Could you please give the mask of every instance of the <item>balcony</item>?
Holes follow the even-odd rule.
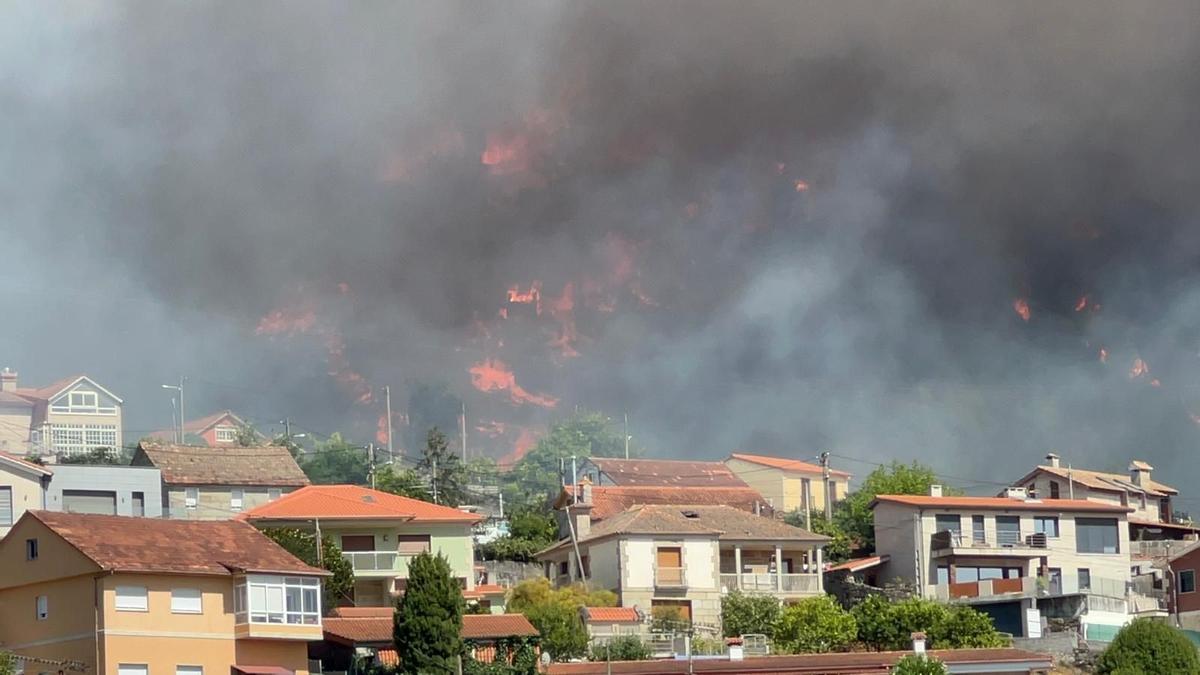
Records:
[[[686,588],[686,581],[685,568],[681,567],[668,567],[656,566],[654,569],[654,582],[655,588]]]
[[[959,555],[974,555],[1005,556],[1018,555],[1031,558],[1047,548],[1047,536],[1042,533],[1023,534],[1019,532],[1006,530],[987,533],[993,535],[990,539],[982,532],[968,534],[947,530],[932,533],[930,540],[932,555],[935,558]]]
[[[1035,577],[1020,577],[1007,579],[991,579],[971,582],[943,583],[932,587],[932,597],[944,601],[960,601],[965,602],[991,600],[1002,598],[1033,597],[1037,592],[1037,581]]]
[[[350,562],[356,576],[407,576],[407,566],[413,556],[402,555],[394,551],[364,551],[360,552],[343,552],[343,558]]]
[[[762,593],[771,594],[804,595],[817,594],[821,592],[820,581],[818,574],[782,574],[766,573],[752,574],[720,573],[720,582],[724,593],[737,590],[751,594]]]

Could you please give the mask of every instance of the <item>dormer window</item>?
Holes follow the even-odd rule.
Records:
[[[73,414],[96,414],[111,415],[116,413],[116,407],[112,405],[101,405],[99,392],[84,390],[76,390],[67,393],[51,402],[51,412]]]

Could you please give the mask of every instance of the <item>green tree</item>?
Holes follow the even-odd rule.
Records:
[[[779,650],[785,653],[809,653],[839,651],[846,649],[856,639],[856,624],[853,616],[841,608],[831,596],[824,595],[804,599],[784,608],[781,612],[774,629],[774,643]]]
[[[433,501],[427,483],[418,472],[410,469],[403,469],[396,471],[393,466],[386,466],[377,470],[375,476],[375,489],[393,494],[429,502]]]
[[[465,465],[465,472],[469,485],[486,488],[494,488],[500,485],[498,464],[494,458],[483,456],[470,458]]]
[[[262,435],[257,432],[253,425],[246,423],[238,427],[236,437],[236,442],[239,447],[256,447],[262,444]]]
[[[554,589],[547,578],[541,577],[521,581],[509,591],[506,606],[510,613],[523,613],[535,605],[555,602],[570,605],[576,610],[583,607],[615,607],[618,599],[615,593],[602,589],[590,589],[581,584],[576,584]]]
[[[1097,672],[1106,675],[1114,675],[1118,673],[1137,673],[1145,675],[1164,675],[1180,673],[1200,674],[1200,657],[1195,646],[1182,632],[1163,622],[1147,618],[1138,618],[1121,629],[1097,662]]]
[[[525,616],[539,632],[544,650],[556,661],[563,661],[584,657],[587,653],[588,635],[578,608],[565,602],[549,601],[530,606],[524,612]]]
[[[313,452],[305,455],[299,465],[313,484],[345,484],[364,485],[368,483],[369,464],[366,450],[351,444],[343,439],[340,434],[334,433],[327,441],[318,444]]]
[[[648,660],[653,657],[650,647],[637,636],[633,635],[616,636],[606,642],[593,644],[591,650],[590,661],[635,661]]]
[[[991,617],[966,605],[948,606],[928,599],[910,598],[893,603],[880,595],[873,595],[863,600],[850,611],[856,620],[859,640],[865,645],[876,650],[899,650],[908,648],[912,632],[925,632],[933,649],[999,647],[1004,645],[1003,637],[995,630]]]
[[[132,451],[107,447],[95,447],[82,453],[59,456],[58,462],[64,464],[110,465],[128,465],[132,456]]]
[[[651,630],[657,632],[685,632],[691,629],[691,621],[686,618],[679,607],[663,606],[651,608]]]
[[[6,651],[0,651],[0,675],[15,675],[16,669],[16,661],[14,655]]]
[[[880,594],[871,594],[849,610],[856,619],[858,639],[866,646],[877,651],[903,648],[910,635],[901,635],[902,629],[896,625],[890,611],[891,605],[890,601]]]
[[[954,605],[949,607],[941,620],[929,629],[928,634],[933,648],[992,648],[1005,646],[1005,640],[996,630],[991,616],[966,605]]]
[[[744,594],[739,591],[734,591],[722,597],[721,604],[721,613],[724,637],[732,637],[753,634],[764,634],[771,637],[780,612],[780,603],[775,597],[768,595],[752,595]]]
[[[414,674],[443,673],[447,674],[456,672],[458,659],[463,653],[461,633],[465,604],[461,590],[445,557],[439,553],[436,557],[424,551],[409,563],[406,591],[398,601],[394,618],[394,643],[400,658],[402,672]]]
[[[536,553],[556,541],[557,526],[553,518],[547,513],[523,507],[510,516],[509,533],[479,547],[480,552],[485,560],[507,560],[523,562],[532,562]]]
[[[613,457],[624,456],[624,439],[622,433],[610,419],[598,413],[580,412],[554,425],[546,436],[516,464],[508,475],[506,500],[515,507],[521,505],[544,510],[549,499],[561,490],[560,459],[569,462],[572,455],[581,460],[593,455]]]
[[[924,655],[909,654],[899,660],[892,671],[892,675],[948,675],[949,671],[943,663],[935,658]]]
[[[869,554],[874,552],[874,520],[870,504],[878,494],[892,494],[922,495],[928,494],[930,486],[939,482],[933,469],[914,461],[911,465],[895,461],[890,464],[876,468],[865,478],[857,491],[851,493],[839,504],[835,514],[835,522],[863,552]]]
[[[435,427],[428,431],[422,456],[417,466],[418,471],[431,477],[431,482],[434,486],[433,493],[434,501],[440,504],[456,507],[467,502],[467,477],[465,469],[458,455],[449,450],[447,437]]]
[[[814,533],[831,537],[831,541],[824,546],[824,557],[826,561],[835,563],[851,559],[852,545],[850,538],[837,522],[826,517],[823,511],[810,511],[811,524],[805,522],[805,513],[801,510],[795,510],[785,515],[784,520],[787,524],[808,530]]]
[[[316,534],[293,528],[268,528],[262,532],[293,555],[308,564],[328,571],[333,575],[323,580],[323,611],[327,614],[337,607],[341,601],[350,599],[351,591],[354,585],[354,576],[352,564],[344,558],[340,549],[330,537],[322,538],[322,553],[320,562],[317,561]]]

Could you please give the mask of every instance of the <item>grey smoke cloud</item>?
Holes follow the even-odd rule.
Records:
[[[808,455],[823,449],[868,460],[921,457],[965,478],[1003,481],[1052,448],[1077,465],[1119,469],[1130,456],[1145,457],[1178,482],[1189,479],[1198,352],[1196,273],[1198,38],[1189,3],[972,3],[661,3],[123,3],[95,7],[14,5],[0,25],[1,226],[5,234],[4,358],[34,381],[86,369],[126,395],[131,428],[159,428],[170,418],[157,384],[182,372],[196,376],[195,408],[237,406],[262,421],[288,414],[326,431],[370,418],[330,381],[318,341],[254,337],[259,316],[305,297],[341,328],[350,364],[377,385],[412,380],[446,380],[483,417],[534,423],[551,415],[471,391],[467,366],[488,355],[510,363],[523,387],[616,415],[629,410],[639,441],[659,454],[716,457],[736,447]],[[574,282],[580,357],[562,359],[545,345],[555,322],[512,305],[508,322],[495,320],[509,286],[540,279],[548,298]],[[515,175],[497,176],[479,161],[491,139],[528,134],[529,164]],[[612,284],[613,312],[586,306],[582,278],[604,279],[621,251],[634,259],[634,276]],[[473,337],[477,320],[504,338],[504,348]],[[1022,322],[1010,305],[1028,297],[1032,321]],[[1131,381],[1127,371],[1140,356],[1151,374]],[[1083,294],[1101,309],[1073,310]],[[629,279],[654,302],[637,300]]]

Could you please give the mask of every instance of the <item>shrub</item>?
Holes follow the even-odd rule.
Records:
[[[899,660],[892,671],[892,675],[947,675],[949,671],[942,662],[934,658],[922,655],[910,654]]]
[[[877,651],[903,648],[909,636],[900,634],[901,630],[891,615],[892,604],[881,595],[871,594],[851,609],[851,614],[855,617],[858,639],[866,646]]]
[[[562,661],[584,657],[588,650],[588,635],[577,606],[559,601],[547,601],[530,606],[524,612],[526,617],[539,632],[543,649],[556,661]]]
[[[637,636],[629,635],[614,637],[606,643],[599,643],[592,646],[591,655],[591,661],[637,661],[650,659],[652,655],[650,647]]]
[[[691,647],[693,655],[719,655],[725,653],[725,641],[712,638],[696,637],[691,640]]]
[[[1121,673],[1140,673],[1146,675],[1164,675],[1182,673],[1200,673],[1200,658],[1194,645],[1182,632],[1164,623],[1146,618],[1138,618],[1120,630],[1108,648],[1100,657],[1097,663],[1097,672],[1109,675]]]
[[[1004,643],[1003,638],[995,631],[991,618],[985,614],[965,605],[947,606],[931,600],[912,598],[893,603],[880,596],[870,596],[850,610],[856,621],[859,640],[873,650],[899,650],[908,649],[912,632],[926,632],[932,648],[1001,647]]]
[[[1005,646],[1005,639],[995,630],[992,618],[986,614],[966,605],[955,605],[950,607],[940,621],[928,629],[931,644],[935,648],[992,648]]]
[[[805,599],[783,608],[774,628],[774,644],[781,651],[788,653],[837,651],[847,648],[856,638],[856,624],[853,616],[841,608],[831,596],[820,596]]]
[[[749,634],[763,634],[771,636],[780,611],[780,602],[770,595],[748,595],[735,591],[721,598],[721,606],[723,633],[724,637],[731,637]]]
[[[680,607],[661,606],[652,608],[651,615],[651,630],[658,632],[666,632],[685,631],[690,628],[691,622],[685,618]]]

